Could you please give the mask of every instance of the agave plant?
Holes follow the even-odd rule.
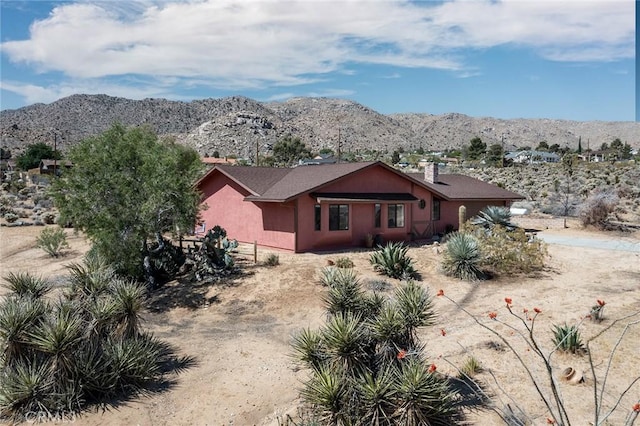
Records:
[[[585,348],[582,342],[580,333],[577,326],[564,324],[565,325],[554,325],[553,330],[554,337],[553,338],[553,343],[558,350],[575,354],[584,354]]]
[[[472,224],[481,226],[487,229],[491,229],[497,225],[504,227],[511,230],[517,228],[517,226],[511,222],[511,213],[509,208],[498,206],[487,206],[474,217],[471,221]]]
[[[456,232],[449,237],[443,256],[442,268],[447,275],[466,280],[473,281],[484,278],[484,274],[481,270],[479,266],[482,259],[480,251],[480,245],[478,239],[471,234]]]
[[[412,277],[416,272],[413,266],[413,260],[407,255],[408,247],[401,242],[390,242],[385,246],[379,248],[372,253],[370,257],[370,262],[376,271],[393,278],[403,278]]]
[[[10,273],[3,278],[7,283],[3,286],[19,297],[40,298],[51,290],[52,287],[50,283],[40,277],[36,277],[28,273]]]

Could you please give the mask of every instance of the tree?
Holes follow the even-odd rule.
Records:
[[[485,153],[487,147],[485,143],[478,137],[474,137],[470,142],[470,144],[467,148],[467,158],[471,160],[480,160]]]
[[[487,163],[492,165],[501,166],[503,159],[503,150],[501,144],[492,144],[489,148],[487,152]]]
[[[581,137],[579,137],[577,152],[579,154],[583,153],[582,152],[582,150]]]
[[[311,156],[310,150],[309,150],[299,137],[294,137],[290,135],[287,135],[274,144],[273,149],[273,155],[276,165],[287,167],[293,165],[299,160]]]
[[[162,234],[167,232],[178,233],[192,228],[196,221],[199,209],[200,197],[193,184],[202,169],[198,154],[193,150],[169,141],[159,141],[156,135],[147,128],[136,128],[128,129],[116,124],[101,135],[87,139],[71,149],[68,156],[75,166],[53,184],[52,194],[60,212],[62,221],[70,221],[76,229],[84,231],[93,243],[93,250],[106,259],[121,274],[139,279],[146,275],[151,284],[156,284],[149,278],[149,263],[152,252],[148,241],[155,236],[159,249],[163,246]]]
[[[396,149],[395,151],[393,151],[391,158],[391,162],[392,164],[396,164],[400,162],[401,159],[400,154]]]
[[[550,148],[547,142],[545,141],[541,141],[537,147],[536,150],[541,151],[549,151],[549,147]]]
[[[8,148],[0,148],[0,160],[7,160],[11,158],[12,156],[11,150]]]
[[[41,160],[44,159],[60,159],[60,153],[56,151],[54,152],[53,148],[45,143],[36,143],[28,145],[28,146],[25,152],[17,157],[16,164],[20,169],[27,170],[38,167]]]

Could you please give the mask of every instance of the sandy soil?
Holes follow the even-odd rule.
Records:
[[[175,282],[163,288],[151,301],[145,325],[160,337],[175,345],[181,354],[194,357],[196,364],[172,378],[176,382],[167,390],[124,403],[105,411],[91,411],[74,420],[77,425],[276,425],[284,413],[295,413],[298,391],[306,374],[296,368],[290,357],[289,341],[292,334],[304,327],[318,327],[324,319],[320,298],[325,290],[317,282],[318,271],[330,260],[346,255],[353,260],[363,282],[380,277],[371,271],[366,251],[335,254],[300,254],[278,253],[281,265],[271,268],[253,263],[249,254],[242,262],[244,274],[223,286],[201,287]],[[509,317],[503,298],[512,297],[515,312],[537,307],[543,311],[536,321],[536,333],[543,347],[549,349],[552,324],[580,322],[598,298],[607,301],[604,323],[582,322],[580,329],[584,338],[592,336],[611,324],[613,319],[640,310],[640,254],[636,253],[550,245],[549,269],[534,276],[502,278],[479,284],[462,282],[442,276],[438,271],[440,252],[433,246],[413,247],[410,251],[424,283],[434,294],[439,288],[476,316],[502,332],[532,366],[533,373],[543,384],[545,379],[542,368],[522,341],[503,324],[489,320],[488,313],[496,310],[499,319],[518,327],[517,319]],[[435,305],[439,315],[437,324],[422,331],[420,337],[426,344],[428,355],[442,373],[453,374],[471,353],[494,374],[500,386],[496,386],[488,371],[476,377],[488,386],[498,404],[520,405],[534,420],[534,424],[545,424],[547,414],[532,385],[512,354],[495,348],[496,338],[481,328],[469,317],[444,298],[436,298]],[[89,246],[83,237],[69,232],[70,252],[63,259],[52,259],[35,247],[35,238],[43,228],[0,228],[0,264],[2,273],[28,271],[62,281],[66,273],[64,265],[80,259]],[[604,396],[605,406],[611,407],[618,396],[640,372],[640,327],[639,323],[628,330],[614,357]],[[561,391],[574,424],[585,425],[592,421],[593,403],[592,381],[574,386],[562,382]],[[594,341],[592,348],[597,375],[603,377],[608,356],[624,327],[617,326]],[[552,357],[552,365],[558,372],[569,366],[588,372],[587,357],[557,354]],[[610,418],[610,425],[622,424],[630,406],[640,398],[640,384],[636,384]],[[490,411],[469,412],[469,421],[479,425],[501,424],[500,419]],[[580,236],[605,236],[571,227],[547,229],[543,232]],[[270,252],[261,249],[258,256],[262,259]],[[640,240],[637,234],[623,238]]]

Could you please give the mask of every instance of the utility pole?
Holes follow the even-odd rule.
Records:
[[[341,134],[340,127],[338,124],[338,134],[337,153],[337,163],[340,163],[341,153]]]
[[[58,173],[57,166],[57,134],[58,133],[54,132],[54,178],[57,177],[57,171]]]
[[[259,165],[259,143],[257,139],[256,142],[256,149],[255,153],[256,157],[255,156],[256,160],[255,162],[257,168]]]

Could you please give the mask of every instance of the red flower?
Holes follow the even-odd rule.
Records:
[[[598,305],[602,307],[603,306],[606,304],[604,300],[599,300],[598,298],[597,303]]]
[[[399,360],[403,359],[407,356],[407,352],[403,349],[402,350],[401,349],[397,355],[397,359]]]
[[[523,313],[527,314],[529,311],[527,308],[524,308],[523,311]]]
[[[442,336],[446,336],[447,333],[446,333],[445,329],[441,329],[440,331]]]
[[[437,296],[444,296],[444,291],[443,289],[439,289],[436,295]]]
[[[507,297],[504,299],[507,305],[508,308],[512,303],[512,299]]]
[[[555,420],[551,419],[552,418],[547,418],[547,424],[554,424],[556,423]]]
[[[539,308],[535,307],[534,308],[534,312],[538,314],[540,314],[542,312]]]
[[[640,412],[640,403],[637,403],[632,406],[632,410],[635,412]]]
[[[436,371],[437,369],[436,365],[435,364],[431,364],[428,370],[429,373],[432,373]]]
[[[490,312],[488,315],[490,319],[496,319],[497,315],[497,313],[495,312]]]

